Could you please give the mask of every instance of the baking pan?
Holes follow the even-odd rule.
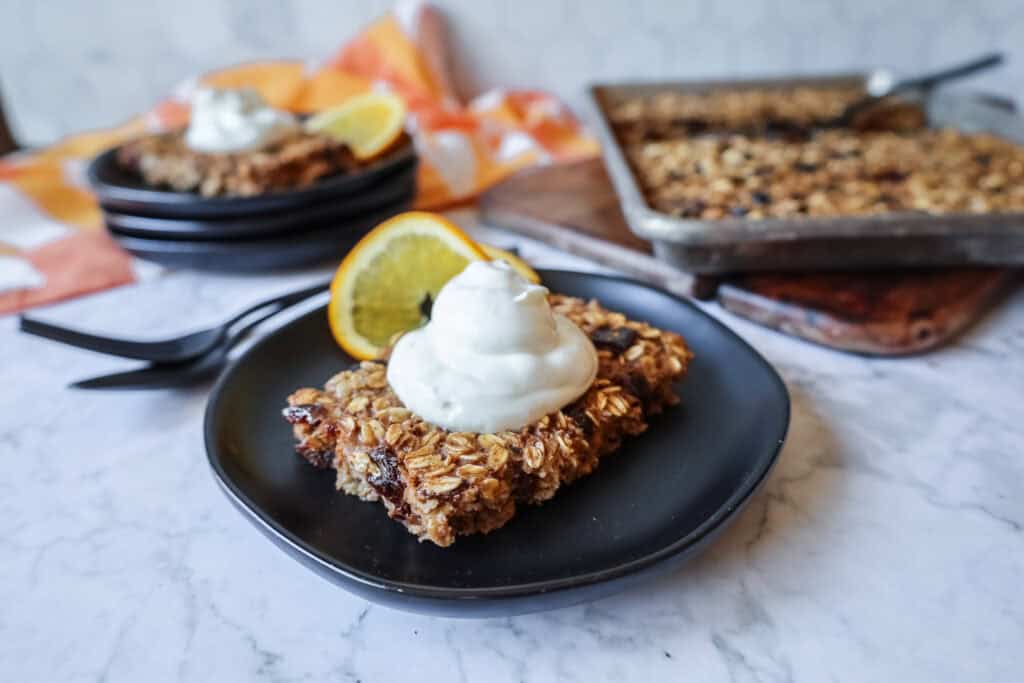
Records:
[[[592,85],[589,90],[603,144],[605,162],[632,232],[651,241],[657,256],[685,270],[703,274],[749,271],[870,268],[975,264],[1002,265],[1024,264],[1024,213],[927,215],[922,213],[902,212],[868,216],[779,218],[753,220],[734,217],[712,220],[678,218],[650,208],[607,113],[615,102],[665,91],[692,92],[722,89],[865,86],[879,73],[834,76],[751,80],[607,84]],[[966,132],[989,132],[1024,145],[1024,120],[1006,100],[982,95],[935,91],[921,100],[931,126],[951,126]]]

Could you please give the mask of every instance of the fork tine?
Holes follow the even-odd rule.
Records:
[[[69,384],[69,388],[78,389],[134,389],[141,388],[138,383],[138,378],[148,372],[148,368],[144,368],[138,370],[104,375],[77,381]]]
[[[99,376],[70,383],[69,388],[80,389],[137,389],[152,386],[149,382],[154,369],[150,366],[134,370]]]
[[[139,389],[159,389],[192,385],[213,377],[223,365],[223,359],[211,362],[204,362],[205,358],[201,361],[176,365],[150,365],[128,371],[99,376],[77,381],[69,385],[70,388],[81,389],[118,389],[122,390]]]
[[[217,374],[227,361],[229,351],[265,320],[325,289],[326,285],[318,285],[307,289],[264,302],[246,313],[250,314],[262,308],[266,309],[250,319],[204,354],[191,359],[178,362],[156,362],[133,370],[80,380],[70,384],[70,388],[83,389],[154,389],[185,386],[203,381]],[[38,328],[51,328],[61,333],[70,331],[40,322]],[[35,327],[38,322],[29,320],[30,327]]]
[[[126,358],[161,363],[181,362],[198,357],[210,350],[193,352],[195,348],[186,341],[193,341],[197,335],[210,334],[227,329],[264,309],[255,320],[260,321],[289,307],[297,304],[328,289],[330,282],[322,282],[303,289],[280,295],[255,303],[226,322],[207,330],[200,330],[171,339],[148,341],[136,341],[112,338],[77,331],[21,315],[19,321],[21,331],[79,348]]]
[[[79,389],[156,389],[186,386],[199,383],[216,375],[227,362],[229,351],[244,338],[263,321],[285,309],[288,305],[272,307],[256,319],[249,322],[204,355],[187,361],[175,363],[153,363],[133,370],[90,378],[72,383],[69,387]]]

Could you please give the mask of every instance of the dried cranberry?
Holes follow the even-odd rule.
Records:
[[[534,477],[517,467],[512,471],[511,485],[513,497],[517,500],[532,500],[536,489],[536,482]]]
[[[625,373],[620,377],[615,379],[625,390],[638,398],[641,402],[645,402],[652,398],[653,394],[652,388],[646,378],[642,375]]]
[[[873,179],[879,182],[900,182],[906,178],[906,174],[900,171],[894,169],[890,169],[874,174]]]
[[[335,454],[332,449],[314,449],[298,445],[296,448],[296,452],[311,465],[319,469],[326,469],[333,465]]]
[[[592,421],[581,403],[577,402],[564,409],[565,414],[577,424],[583,432],[585,437],[588,438],[594,433],[594,425]]]
[[[682,215],[686,217],[700,217],[707,207],[707,205],[705,201],[698,199],[693,200],[688,200],[680,204],[679,207]]]
[[[377,467],[379,473],[370,475],[367,480],[370,485],[378,494],[387,499],[396,506],[401,506],[405,484],[398,467],[396,455],[387,446],[378,446],[370,451],[368,455],[370,459]]]
[[[590,333],[591,340],[596,347],[612,350],[621,353],[632,346],[637,336],[637,331],[627,327],[609,328],[605,327],[596,329]]]

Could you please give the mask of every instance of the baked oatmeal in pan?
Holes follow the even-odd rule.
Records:
[[[897,99],[863,113],[850,128],[820,127],[863,93],[859,88],[798,88],[692,92],[669,91],[624,100],[611,109],[610,118],[652,208],[677,217],[692,219],[830,217],[908,212],[931,214],[978,214],[1024,212],[1024,147],[991,134],[928,128],[925,113],[919,105]]]
[[[679,401],[672,386],[683,378],[692,355],[681,336],[607,310],[597,302],[551,294],[548,298],[553,313],[563,315],[592,340],[597,356],[596,378],[578,399],[520,428],[484,433],[445,430],[424,420],[405,407],[389,384],[385,362],[364,362],[331,378],[323,389],[303,388],[290,395],[283,415],[293,426],[299,454],[316,467],[336,469],[336,488],[367,501],[381,501],[391,518],[403,524],[413,536],[449,547],[459,535],[490,532],[509,522],[520,505],[540,503],[553,497],[562,486],[594,471],[601,459],[619,448],[624,439],[647,430],[649,418]]]

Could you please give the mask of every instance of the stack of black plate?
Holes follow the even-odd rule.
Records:
[[[210,198],[195,194],[153,188],[116,163],[117,148],[106,151],[93,160],[88,171],[89,182],[100,203],[108,231],[123,248],[141,258],[174,267],[241,271],[288,267],[339,258],[370,229],[383,220],[410,207],[415,194],[417,158],[411,144],[406,144],[354,173],[329,177],[303,188],[250,197]]]

